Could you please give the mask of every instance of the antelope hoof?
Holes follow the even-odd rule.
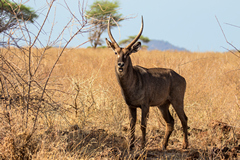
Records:
[[[188,145],[188,142],[183,142],[182,149],[187,149]]]
[[[131,144],[129,148],[131,152],[135,147],[135,145],[133,144]]]
[[[144,150],[145,149],[145,145],[141,145],[141,150]]]
[[[141,149],[144,149],[145,147],[145,142],[142,142],[141,147]]]
[[[165,151],[166,149],[166,145],[164,144],[163,143],[161,147],[162,151]]]

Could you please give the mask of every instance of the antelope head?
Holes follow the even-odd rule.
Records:
[[[131,53],[134,53],[138,51],[141,47],[141,42],[137,42],[141,35],[143,30],[143,16],[142,19],[141,28],[138,34],[133,40],[130,44],[126,45],[128,46],[124,48],[119,47],[119,46],[113,37],[111,33],[110,26],[110,19],[109,17],[108,24],[108,34],[111,41],[110,43],[106,37],[106,42],[109,48],[112,48],[116,55],[117,55],[116,66],[116,70],[118,74],[125,73],[127,69],[126,69],[129,65],[131,62],[130,57]]]

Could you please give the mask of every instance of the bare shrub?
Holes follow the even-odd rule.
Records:
[[[30,26],[27,22],[23,23],[18,22],[17,26],[10,30],[2,32],[3,36],[0,51],[0,84],[1,90],[0,94],[1,102],[0,114],[2,127],[1,128],[0,141],[1,145],[0,156],[3,159],[7,158],[14,159],[31,159],[33,154],[35,154],[41,147],[41,143],[46,126],[50,127],[53,125],[49,119],[50,115],[54,113],[60,114],[63,110],[62,105],[63,102],[58,98],[59,94],[65,94],[59,87],[60,83],[56,83],[58,77],[53,77],[53,72],[57,65],[66,48],[73,39],[84,32],[87,32],[88,24],[84,15],[85,9],[85,4],[78,2],[79,11],[78,15],[73,14],[65,1],[64,7],[69,13],[72,16],[62,29],[57,37],[53,37],[55,25],[55,17],[51,20],[50,15],[54,7],[55,1],[51,0],[44,9],[46,9],[45,17],[43,22],[34,26]],[[50,48],[61,44],[63,47],[56,49],[58,50],[58,54],[51,63],[46,65],[45,56],[50,53],[48,52]],[[46,44],[40,41],[40,36],[47,31],[43,29],[47,22],[48,21],[52,21],[52,27],[46,32],[49,32],[48,40]],[[66,32],[68,28],[72,28],[73,32],[69,38],[62,38],[64,32]],[[35,33],[31,31],[31,27],[36,27],[38,31]],[[17,17],[17,13],[13,14]]]

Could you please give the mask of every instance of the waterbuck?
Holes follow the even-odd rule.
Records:
[[[106,39],[106,43],[110,49],[111,47],[117,56],[116,60],[115,69],[116,76],[121,89],[122,94],[129,109],[130,115],[130,127],[131,131],[130,138],[130,149],[134,148],[135,134],[135,127],[137,115],[137,108],[141,108],[142,110],[141,128],[142,134],[142,147],[144,148],[146,141],[146,128],[149,111],[149,106],[157,106],[166,122],[166,129],[164,138],[162,144],[162,150],[166,149],[168,142],[170,136],[174,128],[174,120],[169,111],[170,103],[172,105],[176,112],[181,122],[183,129],[183,147],[184,149],[188,147],[187,130],[187,121],[188,119],[184,111],[184,97],[186,86],[186,82],[184,78],[174,71],[170,69],[162,68],[146,68],[139,66],[133,66],[130,56],[133,53],[137,52],[141,46],[141,42],[137,42],[141,35],[143,30],[143,17],[140,31],[133,41],[125,48],[121,48],[114,39],[111,32],[110,27],[110,17],[108,23],[108,34],[111,42]]]

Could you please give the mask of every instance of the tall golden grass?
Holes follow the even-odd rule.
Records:
[[[192,127],[200,127],[204,128],[206,123],[216,119],[222,121],[229,123],[234,126],[238,125],[240,119],[239,114],[239,90],[240,84],[239,63],[239,59],[230,53],[200,53],[178,52],[164,51],[166,52],[156,51],[140,51],[140,52],[132,55],[132,60],[134,65],[140,65],[148,68],[153,67],[171,68],[183,76],[187,82],[187,89],[185,99],[185,109],[189,118],[189,125]],[[85,89],[86,86],[94,92],[93,95],[97,106],[102,109],[113,108],[108,103],[112,101],[124,102],[120,93],[120,88],[117,83],[114,70],[115,60],[115,56],[110,49],[99,49],[95,50],[89,49],[80,49],[78,50],[70,50],[65,53],[61,59],[55,71],[54,76],[58,78],[62,83],[64,88],[68,89],[73,83],[77,83]],[[53,57],[56,52],[54,49],[49,51]],[[51,63],[51,58],[45,58],[48,59],[47,63]]]
[[[63,54],[54,70],[49,82],[48,91],[54,96],[56,101],[61,105],[61,110],[43,113],[38,123],[38,130],[36,131],[41,138],[37,137],[33,145],[40,144],[34,153],[30,158],[39,159],[57,159],[62,158],[67,159],[82,158],[86,159],[93,158],[106,157],[113,158],[107,154],[113,147],[107,150],[109,144],[113,144],[121,149],[121,151],[127,150],[127,141],[120,139],[128,136],[128,109],[121,95],[120,88],[115,77],[114,67],[116,58],[113,52],[108,49],[66,49]],[[209,124],[213,121],[224,122],[237,129],[240,128],[240,60],[231,53],[220,53],[210,52],[202,53],[194,52],[160,51],[151,51],[143,50],[131,55],[132,61],[134,65],[140,65],[147,68],[155,67],[170,68],[176,71],[186,79],[187,83],[187,88],[185,96],[185,111],[189,121],[188,121],[190,136],[189,138],[190,148],[195,149],[204,149],[218,145],[218,143],[212,142],[216,135],[213,131],[209,131]],[[153,143],[157,138],[165,129],[165,124],[157,108],[152,107],[150,111],[147,130],[148,140],[148,148],[160,147],[160,144]],[[55,48],[51,48],[45,54],[42,65],[38,67],[40,71],[36,77],[44,81],[47,77],[47,74],[58,57],[59,49]],[[2,147],[0,150],[0,154],[3,159],[11,156],[13,148],[10,144],[12,140],[9,134],[0,135]],[[78,131],[74,134],[86,135],[79,139],[76,145],[70,144],[69,135],[65,137],[58,134],[65,132],[69,127],[74,125],[79,127]],[[176,129],[171,138],[177,141],[182,141],[181,127],[180,122],[172,109],[171,112],[174,116]],[[23,63],[17,60],[16,55],[20,56],[15,48],[12,55],[4,55],[20,68],[24,68]],[[200,131],[206,131],[207,136],[199,138],[199,136],[191,133],[196,129]],[[141,115],[138,109],[138,118],[136,131],[137,137],[141,136],[139,119]],[[179,144],[172,141],[169,148],[180,148]],[[88,139],[89,135],[94,135],[87,144],[82,141]],[[2,129],[6,130],[6,124],[2,120]],[[228,143],[222,139],[219,143],[223,145]],[[36,56],[40,50],[33,50]],[[19,135],[19,129],[16,134],[21,138],[23,134]],[[119,153],[115,146],[114,152]],[[165,154],[157,158],[164,158]],[[17,114],[15,121],[17,126]],[[36,140],[41,139],[41,143]],[[2,108],[1,115],[4,112]],[[169,157],[174,157],[174,154]]]

